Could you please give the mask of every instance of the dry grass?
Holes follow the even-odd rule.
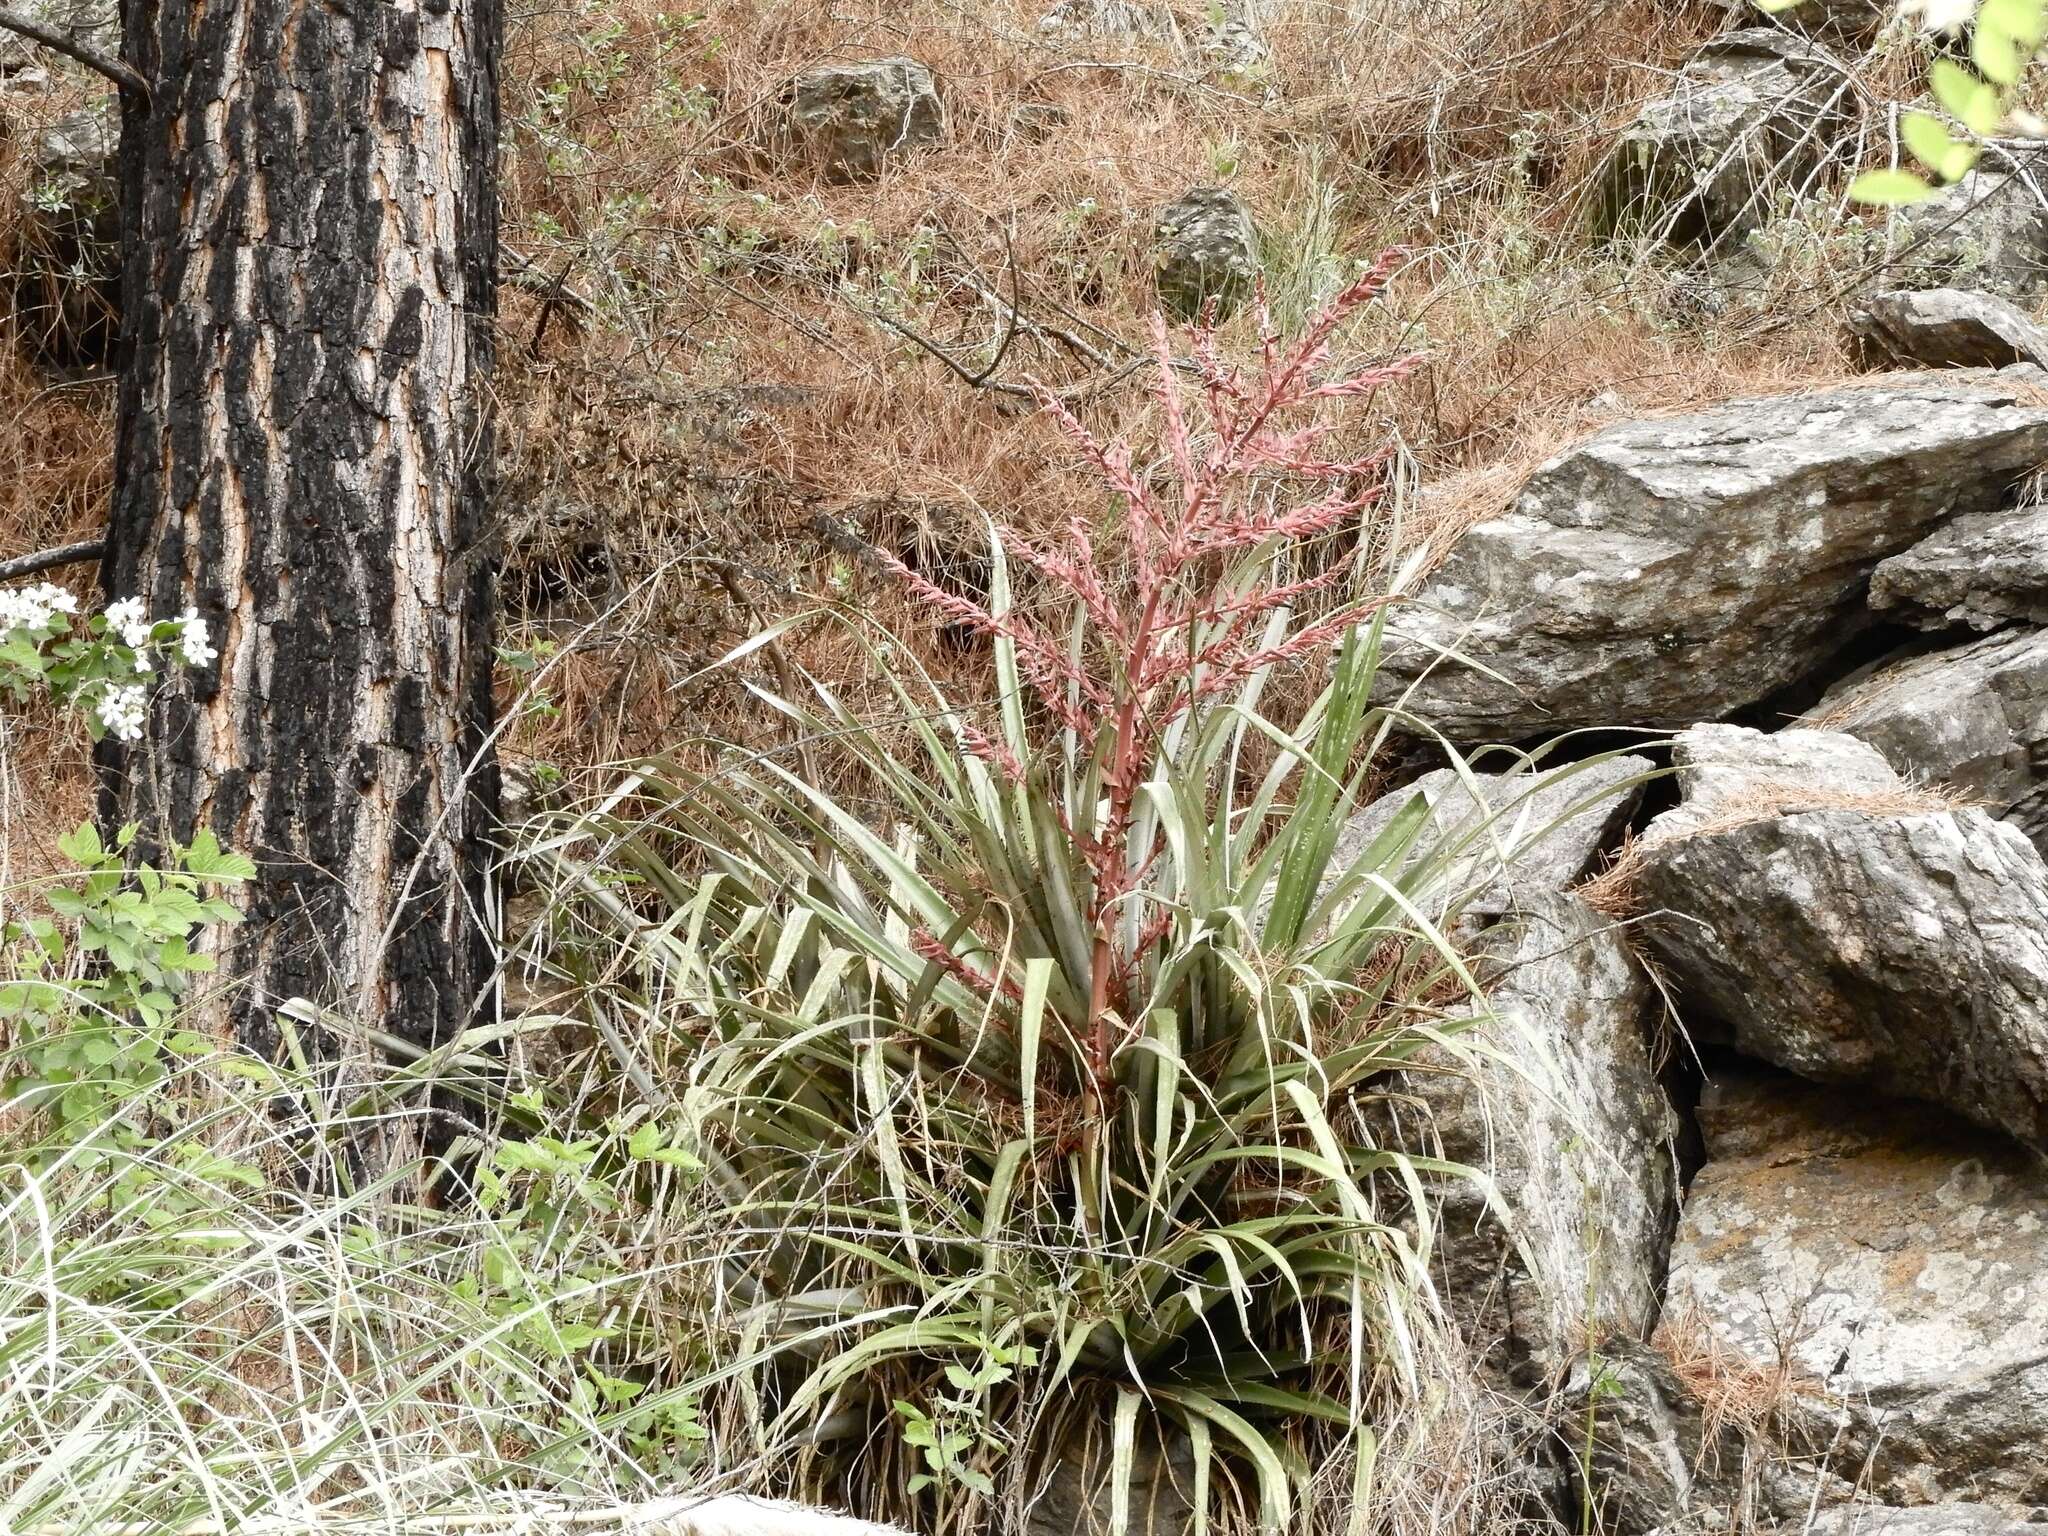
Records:
[[[1796,1317],[1786,1324],[1769,1363],[1761,1364],[1720,1340],[1696,1307],[1667,1312],[1657,1329],[1652,1343],[1668,1357],[1678,1378],[1703,1415],[1702,1454],[1712,1456],[1723,1448],[1740,1447],[1745,1454],[1782,1446],[1801,1404],[1826,1400],[1826,1385],[1799,1367],[1794,1358],[1804,1319]]]
[[[1673,838],[1713,837],[1758,822],[1796,813],[1843,812],[1874,818],[1893,818],[1953,812],[1980,803],[1964,793],[1945,785],[1902,782],[1895,788],[1855,790],[1817,784],[1809,780],[1783,780],[1761,777],[1744,785],[1740,794],[1716,795],[1712,815],[1676,822],[1660,832],[1655,825],[1633,849],[1640,860],[1642,846]]]
[[[16,222],[32,177],[30,155],[39,132],[83,104],[81,88],[59,77],[47,92],[9,94],[0,105],[0,559],[96,535],[104,528],[111,482],[112,385],[104,378],[52,376],[35,367],[19,344],[4,298],[12,291],[12,247]],[[55,840],[93,812],[87,752],[77,733],[59,727],[40,707],[18,712],[12,702],[0,701],[0,892],[54,873],[63,866]],[[95,574],[90,566],[53,572],[44,578],[67,583],[82,595],[90,590]]]
[[[1629,415],[1808,385],[1844,369],[1831,321],[1693,323],[1656,267],[1586,243],[1585,192],[1613,129],[1724,16],[1715,5],[1436,4],[1410,8],[1305,3],[1267,7],[1268,59],[1248,78],[1207,72],[1199,52],[1169,40],[1042,33],[1039,2],[717,6],[683,32],[645,0],[613,0],[529,18],[506,71],[514,128],[507,233],[524,277],[507,301],[506,406],[522,564],[570,570],[594,546],[624,589],[661,570],[579,661],[604,709],[596,741],[559,727],[529,745],[578,757],[706,729],[745,734],[731,693],[682,688],[666,658],[713,656],[759,621],[830,585],[914,637],[923,626],[846,551],[865,539],[973,565],[982,513],[1057,527],[1087,487],[1058,443],[1015,393],[1031,377],[1072,392],[1092,428],[1144,437],[1151,402],[1125,370],[1150,301],[1150,234],[1156,209],[1189,186],[1223,181],[1247,199],[1260,225],[1277,314],[1300,315],[1363,259],[1398,241],[1418,253],[1384,310],[1344,339],[1361,356],[1422,348],[1432,365],[1351,428],[1359,441],[1391,436],[1403,449],[1405,538],[1444,548],[1465,525],[1502,507],[1529,468],[1576,436]],[[950,116],[945,143],[905,158],[876,183],[828,186],[772,132],[778,96],[811,65],[899,53],[933,68]],[[976,373],[996,356],[1014,294],[1022,317],[989,387],[976,390],[901,333],[907,328]],[[857,697],[865,680],[845,657],[792,642],[803,663]],[[555,279],[596,307],[601,322],[547,301]],[[1184,6],[1178,32],[1199,35],[1201,12]],[[1249,345],[1250,320],[1237,320],[1227,340]]]
[[[1503,508],[1531,468],[1574,439],[1616,420],[1838,378],[1846,367],[1825,295],[1847,279],[1846,257],[1796,219],[1773,229],[1781,269],[1747,307],[1700,308],[1690,282],[1635,250],[1594,248],[1586,236],[1590,188],[1613,133],[1727,17],[1713,1],[1274,0],[1255,8],[1267,55],[1246,74],[1225,73],[1200,47],[1207,7],[1181,0],[1158,38],[1043,31],[1044,0],[721,1],[689,14],[650,0],[575,0],[518,9],[505,61],[505,277],[499,386],[508,644],[562,643],[545,708],[521,719],[511,749],[569,770],[704,736],[758,742],[771,727],[729,675],[704,669],[747,634],[829,595],[905,636],[944,680],[978,666],[861,558],[877,542],[969,589],[982,577],[982,517],[1053,529],[1091,495],[1087,480],[1021,392],[1032,378],[1067,392],[1093,430],[1146,440],[1153,405],[1131,365],[1151,302],[1151,234],[1159,206],[1195,184],[1228,184],[1253,208],[1276,315],[1295,319],[1389,243],[1416,252],[1386,304],[1340,339],[1353,358],[1422,349],[1430,364],[1346,425],[1347,442],[1397,444],[1399,543],[1442,553],[1468,525]],[[103,520],[110,462],[108,389],[41,378],[9,347],[0,363],[0,406],[15,422],[0,460],[0,554],[92,532]],[[941,145],[900,158],[877,182],[830,186],[774,131],[782,93],[821,61],[917,57],[939,80],[949,123]],[[863,656],[837,625],[793,632],[788,657],[858,703],[873,686]],[[0,254],[10,247],[32,122],[0,144]],[[1911,81],[1912,54],[1893,48],[1864,63],[1873,96]],[[905,331],[975,374],[1002,356],[985,388],[972,388]],[[45,121],[76,104],[70,87],[32,106]],[[1227,326],[1227,346],[1251,346],[1253,322]],[[1359,532],[1378,555],[1397,537],[1384,528]]]

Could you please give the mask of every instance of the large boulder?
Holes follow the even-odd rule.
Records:
[[[1166,206],[1158,214],[1154,235],[1155,288],[1165,311],[1183,320],[1197,319],[1212,302],[1220,319],[1233,313],[1251,292],[1258,273],[1257,235],[1248,209],[1235,194],[1217,187],[1196,187]]]
[[[1866,296],[1848,315],[1847,330],[1868,361],[1878,366],[1959,367],[2002,367],[2017,363],[2048,365],[2048,335],[2012,302],[1990,294],[1966,289],[1886,290]]]
[[[1708,725],[1682,734],[1673,747],[1683,801],[1652,823],[1637,845],[1644,937],[1685,1001],[1695,1030],[1724,1034],[1742,1052],[1818,1080],[1934,1102],[2038,1148],[2048,1145],[2048,865],[2020,830],[1977,809],[1951,809],[1900,779],[1872,747],[1845,735],[1810,731],[1762,732]]]
[[[1801,186],[1828,152],[1848,121],[1842,109],[1848,81],[1840,65],[1809,43],[1779,28],[1752,27],[1722,35],[1705,45],[1676,77],[1669,93],[1648,103],[1620,137],[1600,176],[1600,219],[1605,229],[1638,230],[1675,243],[1716,242],[1758,228],[1769,219],[1772,191]]]
[[[1531,899],[1570,888],[1592,873],[1601,856],[1615,847],[1656,765],[1646,758],[1623,754],[1545,770],[1531,763],[1506,772],[1436,770],[1352,813],[1338,834],[1332,857],[1332,870],[1341,871],[1374,845],[1404,810],[1420,799],[1429,812],[1404,851],[1403,870],[1428,862],[1428,874],[1409,891],[1433,921],[1451,917],[1475,927],[1498,918]]]
[[[2029,629],[1999,633],[1964,646],[1894,659],[1827,692],[1814,712],[1814,724],[1855,736],[1877,748],[1902,776],[1954,786],[1997,816],[2014,823],[2048,854],[2048,631]]]
[[[1970,288],[2021,302],[2033,302],[2048,294],[2048,209],[2039,190],[2048,157],[2041,157],[2039,144],[2023,148],[2022,171],[1994,168],[2014,164],[2011,154],[1995,153],[1985,165],[1896,216],[1882,281],[1885,287]]]
[[[1547,1384],[1588,1337],[1641,1338],[1653,1324],[1675,1211],[1677,1116],[1660,1082],[1649,1041],[1658,991],[1614,924],[1568,894],[1530,898],[1523,913],[1487,933],[1477,946],[1480,978],[1487,988],[1488,1008],[1445,1046],[1432,1046],[1404,1071],[1402,1092],[1427,1115],[1407,1143],[1433,1139],[1445,1157],[1487,1171],[1500,1195],[1497,1210],[1467,1181],[1445,1185],[1437,1235],[1443,1291],[1479,1353],[1519,1388]]]
[[[1962,626],[1985,631],[2016,620],[2048,626],[2048,505],[2037,504],[1964,516],[1940,528],[1909,549],[1878,564],[1871,577],[1870,606],[1887,617],[1931,629]]]
[[[120,210],[118,171],[119,113],[111,97],[102,104],[70,115],[45,131],[37,142],[17,232],[12,301],[18,330],[30,352],[56,366],[97,366],[109,360],[119,328]]]
[[[827,180],[848,182],[876,177],[892,158],[943,138],[945,115],[932,74],[923,64],[905,56],[872,61],[821,66],[799,77],[786,100],[785,132],[807,153]]]
[[[1949,517],[1995,509],[2013,482],[2048,456],[2048,413],[2025,380],[1992,374],[1917,375],[1613,426],[1551,459],[1532,475],[1511,510],[1470,530],[1394,625],[1399,634],[1382,671],[1380,691],[1455,739],[1511,740],[1580,727],[1676,727],[1737,712],[1808,676],[1866,621],[1865,586],[1877,562],[1908,548]]]
[[[1804,1517],[1806,1495],[1830,1504],[1858,1496],[1905,1507],[1975,1499],[2016,1509],[2048,1501],[2048,1461],[2041,1454],[2048,1399],[2048,1191],[2036,1156],[1928,1106],[1863,1097],[1732,1064],[1716,1068],[1698,1110],[1708,1159],[1690,1187],[1671,1261],[1668,1305],[1706,1333],[1732,1369],[1778,1385],[1793,1440],[1812,1451],[1778,1497],[1778,1518]],[[1821,1529],[1882,1531],[1876,1511],[1844,1509]],[[1996,1523],[1922,1524],[1916,1516],[1898,1532],[2003,1531]]]

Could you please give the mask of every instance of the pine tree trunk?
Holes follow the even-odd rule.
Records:
[[[261,865],[244,927],[216,936],[222,978],[213,1016],[261,1051],[276,1048],[276,1005],[297,996],[415,1041],[443,1039],[472,1019],[486,974],[481,884],[496,788],[487,750],[494,564],[482,542],[491,447],[487,406],[496,261],[497,0],[125,0],[125,59],[152,85],[151,99],[127,101],[122,146],[126,246],[117,476],[105,577],[109,597],[140,595],[156,617],[196,608],[212,627],[218,660],[165,680],[139,747],[102,751],[103,794],[110,819],[141,822],[147,843],[207,828]]]

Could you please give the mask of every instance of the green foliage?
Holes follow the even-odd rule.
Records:
[[[191,940],[206,925],[225,927],[241,920],[237,908],[210,890],[238,885],[256,873],[250,860],[223,852],[210,831],[202,831],[188,848],[170,847],[164,867],[124,867],[137,829],[124,826],[109,847],[89,823],[60,840],[59,849],[79,867],[81,879],[52,887],[44,896],[49,915],[8,920],[0,932],[12,960],[0,982],[0,1022],[6,1022],[14,1043],[15,1072],[5,1083],[8,1101],[46,1109],[61,1127],[100,1127],[134,1140],[144,1131],[126,1112],[164,1080],[171,1056],[212,1053],[214,1043],[176,1028],[177,1005],[196,979],[214,970],[212,956],[194,951]]]
[[[2019,102],[2022,77],[2048,35],[2048,7],[2043,0],[1981,0],[1968,20],[1970,66],[1945,56],[1934,60],[1929,69],[1929,86],[1950,123],[1926,112],[1906,112],[1898,126],[1905,148],[1922,171],[1894,167],[1864,172],[1851,183],[1850,197],[1875,206],[1904,207],[1925,200],[1937,186],[1953,183],[1970,170],[1980,155],[1980,140],[1999,131]],[[1757,0],[1767,12],[1787,9],[1801,0]]]
[[[451,1515],[480,1529],[514,1529],[543,1494],[556,1506],[612,1508],[687,1486],[705,1433],[693,1394],[658,1389],[653,1346],[629,1356],[631,1292],[659,1269],[647,1255],[615,1254],[608,1286],[592,1291],[590,1250],[619,1235],[586,1215],[573,1238],[522,1234],[523,1200],[488,1215],[461,1201],[427,1203],[419,1195],[451,1169],[412,1158],[367,1170],[362,1150],[424,1129],[402,1110],[350,1108],[406,1086],[404,1073],[364,1068],[343,1083],[276,1070],[252,1098],[237,1053],[172,1061],[147,1092],[156,1134],[142,1141],[72,1122],[12,1121],[13,1141],[0,1159],[0,1529],[60,1536],[95,1536],[108,1531],[284,1528],[313,1532]],[[508,1247],[524,1255],[519,1306],[471,1283]],[[614,1315],[614,1339],[577,1350],[555,1347],[599,1307]]]

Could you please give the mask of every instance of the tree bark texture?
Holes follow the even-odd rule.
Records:
[[[146,843],[189,839],[202,825],[260,864],[244,927],[216,936],[222,975],[213,1016],[260,1050],[276,1048],[275,1008],[297,996],[411,1040],[441,1040],[470,1021],[487,974],[482,884],[496,791],[488,744],[494,562],[482,544],[491,452],[487,398],[496,260],[495,173],[500,0],[124,0],[125,59],[151,86],[125,102],[123,327],[116,486],[104,580],[109,597],[141,596],[155,618],[194,608],[211,625],[219,659],[164,680],[141,746],[102,750],[103,792],[110,819],[140,821]]]

